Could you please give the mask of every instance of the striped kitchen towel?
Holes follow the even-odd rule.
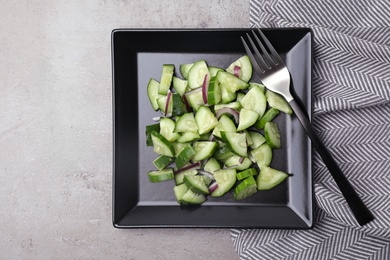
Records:
[[[250,229],[231,229],[231,236],[240,259],[390,259],[390,26],[390,1],[383,0],[250,0],[250,19],[252,27],[310,27],[314,33],[313,52],[313,126],[365,203],[373,213],[376,219],[363,227],[358,225],[338,188],[318,154],[313,154],[313,173],[316,204],[314,224],[314,228],[309,230]]]

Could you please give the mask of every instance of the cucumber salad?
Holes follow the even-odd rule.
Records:
[[[272,120],[281,112],[291,115],[292,111],[286,100],[280,95],[265,89],[263,85],[250,81],[252,76],[252,65],[248,56],[244,55],[225,69],[209,65],[205,60],[199,60],[193,63],[183,64],[179,68],[181,76],[175,75],[175,67],[171,64],[163,64],[160,81],[151,78],[147,87],[147,92],[151,106],[155,111],[160,110],[163,116],[154,118],[154,122],[146,127],[146,144],[152,147],[157,156],[153,163],[156,168],[148,172],[149,181],[155,183],[174,179],[173,191],[178,203],[185,205],[202,204],[207,200],[207,196],[220,197],[233,189],[235,200],[242,200],[261,190],[270,190],[285,180],[290,174],[270,167],[273,155],[273,149],[281,149],[281,139],[278,124]]]

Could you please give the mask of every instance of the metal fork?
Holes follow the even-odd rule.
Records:
[[[259,28],[257,28],[258,33],[267,47],[269,52],[265,47],[255,32],[252,29],[253,37],[246,33],[252,51],[243,37],[241,37],[243,43],[246,51],[260,79],[266,88],[283,96],[289,103],[292,109],[316,148],[321,157],[345,198],[355,217],[360,225],[366,224],[375,218],[358,195],[329,152],[322,142],[315,133],[308,118],[296,101],[290,91],[290,87],[291,77],[288,69],[277,52]]]

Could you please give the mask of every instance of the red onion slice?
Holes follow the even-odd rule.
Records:
[[[234,75],[239,78],[240,76],[241,67],[236,65],[235,67],[234,65]]]
[[[206,176],[211,179],[214,180],[214,175],[210,172],[203,170],[198,170],[198,173],[202,175]]]
[[[201,162],[198,162],[194,163],[190,165],[184,167],[175,171],[174,174],[177,174],[183,172],[187,170],[194,169],[199,169],[201,164],[199,163]]]
[[[216,182],[212,182],[208,188],[210,194],[215,191],[218,187],[218,183]]]
[[[224,107],[226,108],[223,108],[217,111],[216,114],[217,119],[219,119],[222,115],[227,113],[228,114],[232,115],[234,117],[235,123],[239,124],[239,113],[238,111],[228,107]]]
[[[172,92],[170,90],[167,95],[167,98],[165,108],[165,115],[167,115],[170,101],[172,96]]]
[[[204,78],[204,79],[202,87],[202,95],[204,103],[207,104],[208,102],[208,89],[210,78],[210,74],[206,74]]]
[[[182,98],[187,110],[187,111],[191,111],[191,108],[188,101],[186,96],[184,95],[183,94]]]
[[[240,157],[239,159],[239,163],[242,164],[245,158],[246,157]]]

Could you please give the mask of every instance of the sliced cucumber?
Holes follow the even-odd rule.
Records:
[[[211,157],[216,150],[218,146],[219,145],[215,142],[205,141],[197,141],[199,142],[194,142],[194,144],[193,146],[195,151],[195,155],[193,159],[194,162],[199,161],[207,159]]]
[[[220,103],[222,97],[221,96],[221,90],[217,80],[215,76],[213,77],[211,77],[208,87],[207,98],[208,104],[213,105]]]
[[[178,142],[173,142],[172,144],[174,148],[176,156],[177,155],[190,143],[183,142],[185,143],[181,143],[177,141]]]
[[[186,80],[181,79],[177,77],[173,76],[173,78],[172,83],[173,87],[180,96],[183,96],[185,92],[187,92],[188,85],[188,81]]]
[[[177,141],[181,143],[185,143],[192,142],[192,141],[200,139],[200,135],[198,133],[192,132],[185,132],[185,133],[181,135],[181,136]]]
[[[151,78],[147,86],[147,91],[148,97],[153,109],[156,110],[160,109],[159,108],[159,106],[157,102],[157,98],[161,95],[158,93],[159,87],[159,82],[152,78]]]
[[[195,120],[198,126],[198,131],[199,135],[201,135],[210,132],[218,123],[218,121],[214,114],[214,113],[211,112],[210,108],[205,106],[201,106],[196,113],[195,118]]]
[[[164,64],[162,70],[161,78],[159,86],[158,93],[162,95],[167,95],[168,91],[170,88],[172,81],[174,70],[174,65],[170,64]]]
[[[221,138],[221,136],[220,131],[231,132],[237,132],[236,126],[235,125],[231,118],[230,118],[226,115],[222,115],[218,121],[219,122],[212,132],[213,135],[219,138]]]
[[[231,102],[236,99],[236,92],[232,92],[225,88],[222,88],[221,86],[221,103],[226,104]]]
[[[172,179],[174,178],[173,168],[166,168],[168,169],[153,171],[149,171],[148,174],[149,181],[153,183],[160,182]]]
[[[278,124],[274,122],[267,122],[265,125],[264,130],[264,134],[267,144],[272,148],[281,148],[281,143],[280,134],[278,126]]]
[[[224,161],[224,164],[228,167],[233,168],[240,171],[250,168],[253,164],[253,163],[249,158],[245,157],[244,158],[236,155],[234,155]]]
[[[216,159],[212,157],[213,158],[210,158],[204,166],[204,169],[205,171],[213,173],[213,172],[221,169],[221,166],[217,159]]]
[[[234,93],[239,90],[243,90],[248,88],[249,84],[245,81],[244,81],[230,73],[223,71],[219,71],[216,76],[219,84],[221,85],[221,88],[226,90],[232,93]]]
[[[164,136],[159,133],[155,131],[152,131],[151,136],[153,143],[153,148],[155,153],[168,156],[169,157],[174,157],[174,150],[173,146]]]
[[[205,194],[205,195],[209,193],[208,188],[204,181],[203,177],[199,175],[185,175],[184,178],[184,182],[190,190],[192,190],[194,193]]]
[[[242,180],[251,176],[252,176],[258,175],[258,172],[256,168],[249,168],[247,169],[236,173],[237,180]]]
[[[146,138],[146,145],[149,146],[153,146],[153,141],[151,137],[151,133],[154,131],[159,132],[160,130],[160,124],[158,123],[150,125],[148,125],[146,127],[146,132],[145,130]]]
[[[257,117],[261,118],[263,115],[266,109],[267,104],[265,95],[263,93],[258,86],[253,86],[247,93],[240,102],[243,108],[251,110],[257,112],[259,116]]]
[[[237,128],[237,131],[241,131],[246,129],[250,127],[256,122],[259,117],[259,114],[256,112],[255,111],[243,108],[243,109],[240,110],[239,119],[239,124]]]
[[[195,154],[195,151],[191,145],[189,144],[184,148],[176,158],[175,161],[176,165],[179,169],[183,167],[191,160],[192,160]]]
[[[205,60],[200,60],[196,62],[195,62],[189,71],[188,76],[188,85],[190,89],[194,89],[199,88],[202,86],[204,79],[207,74],[209,74],[207,63],[206,64]]]
[[[204,203],[206,200],[206,196],[202,194],[199,194],[195,193],[189,189],[181,198],[180,203],[184,205],[198,205]]]
[[[251,196],[257,192],[257,185],[256,181],[253,176],[249,176],[249,177],[245,179],[235,188],[234,195],[235,200],[241,200]]]
[[[180,134],[174,132],[175,127],[175,123],[172,119],[165,117],[164,117],[160,119],[160,134],[166,138],[169,142],[172,142],[180,138]]]
[[[223,104],[218,104],[214,106],[214,108],[215,112],[216,112],[224,108],[231,108],[238,111],[242,108],[240,102],[236,101],[234,102]]]
[[[257,179],[257,186],[258,190],[268,190],[273,188],[282,182],[289,176],[287,173],[268,167],[263,167],[261,170],[259,175]]]
[[[226,160],[234,155],[234,153],[229,149],[227,145],[223,143],[224,144],[219,145],[219,146],[214,154],[214,156],[217,160],[221,160],[222,161]]]
[[[254,149],[250,152],[255,161],[259,167],[260,169],[264,166],[269,166],[272,160],[273,155],[272,153],[272,149],[268,146],[269,145],[265,143]]]
[[[238,71],[238,75],[240,79],[247,82],[251,79],[252,75],[252,64],[248,56],[246,55],[244,55],[230,65],[226,70],[228,72],[232,74],[234,74],[235,68],[237,66],[239,67]]]
[[[210,74],[211,78],[212,77],[216,76],[219,71],[223,71],[223,69],[218,67],[213,66],[209,66],[209,69],[208,67]]]
[[[211,197],[220,197],[224,195],[226,193],[234,186],[236,179],[236,170],[234,169],[228,168],[230,169],[224,169],[217,171],[216,170],[213,174],[215,179],[218,185],[217,189],[216,189],[211,193]]]
[[[197,169],[189,169],[175,174],[174,177],[176,186],[184,183],[184,176],[189,175],[197,175],[198,172]],[[188,166],[188,164],[187,163],[184,167]]]
[[[195,118],[193,113],[184,113],[176,123],[175,132],[193,132],[197,133],[198,131],[198,127],[195,121]]]
[[[271,108],[267,110],[263,116],[256,122],[254,126],[258,129],[263,129],[266,123],[271,121],[279,114],[279,110],[278,110],[275,108],[271,107]]]
[[[182,75],[184,79],[188,79],[188,74],[190,70],[194,63],[187,63],[189,64],[184,64],[180,65],[179,69],[181,74]]]
[[[153,162],[153,163],[156,167],[158,170],[162,170],[175,161],[173,157],[169,157],[164,155],[160,155],[160,156],[156,158]]]
[[[271,91],[267,90],[265,94],[266,98],[268,102],[269,106],[277,109],[287,114],[291,115],[293,112],[289,104],[284,98],[284,97],[278,94]]]
[[[187,108],[183,100],[179,94],[177,93],[172,93],[172,98],[171,96],[172,102],[172,116],[179,116],[183,115],[183,114],[188,112],[187,109]]]
[[[253,149],[254,149],[258,147],[264,143],[266,142],[265,138],[261,133],[254,131],[248,131],[248,133],[252,140],[252,145],[249,146]]]
[[[197,111],[201,106],[205,104],[203,98],[202,92],[202,88],[198,88],[198,89],[188,92],[185,95],[186,98],[190,107],[194,110]]]
[[[169,99],[168,110],[166,111],[167,96],[161,95],[157,98],[157,102],[160,110],[166,115],[170,115],[172,112],[173,105],[172,98]]]
[[[183,183],[179,185],[178,185],[173,188],[174,192],[177,202],[179,202],[180,204],[181,199],[186,192],[188,191],[188,187]]]
[[[223,140],[227,145],[230,150],[234,153],[240,156],[245,157],[247,156],[247,148],[246,135],[245,133],[241,133],[229,132],[221,131],[221,136]]]
[[[253,82],[249,82],[249,88],[250,90],[253,86],[257,86],[264,94],[266,90],[266,89],[264,85],[262,84],[257,83]]]
[[[236,95],[236,100],[237,102],[241,102],[243,98],[245,95],[245,93],[241,92],[237,92]]]

